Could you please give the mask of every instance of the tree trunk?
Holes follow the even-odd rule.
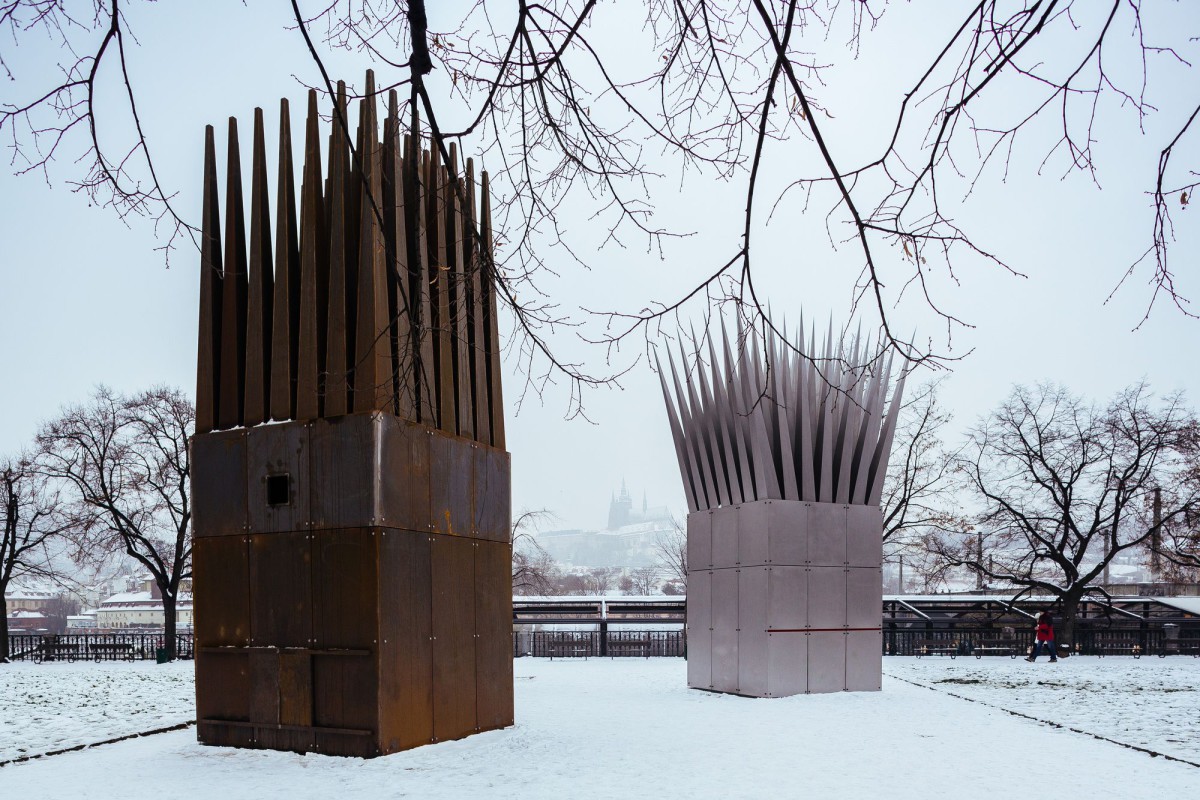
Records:
[[[177,599],[175,595],[163,591],[164,633],[164,639],[163,646],[166,650],[168,661],[176,660],[176,609]]]
[[[9,648],[9,633],[7,615],[7,602],[4,596],[4,589],[0,586],[0,663],[7,663],[10,655]]]
[[[1075,652],[1074,630],[1075,620],[1082,591],[1072,590],[1061,596],[1061,618],[1056,635],[1056,643],[1065,644],[1071,653]]]

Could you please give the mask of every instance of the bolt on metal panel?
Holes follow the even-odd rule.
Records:
[[[882,643],[880,631],[851,631],[846,636],[846,689],[850,691],[880,691],[882,684]]]
[[[846,687],[846,642],[847,634],[842,632],[814,632],[808,634],[807,691],[811,693],[825,693],[843,691]]]
[[[686,535],[688,564],[690,569],[708,569],[712,567],[712,512],[705,510],[689,514],[687,518],[687,531]]]
[[[376,495],[381,477],[377,459],[378,425],[377,415],[355,414],[312,421],[310,430],[311,452],[310,468],[313,479],[311,495],[312,527],[317,528],[361,527],[376,524]]]
[[[808,525],[808,561],[815,566],[845,566],[847,559],[847,506],[839,504],[825,503],[814,503],[809,506]]]
[[[767,695],[767,653],[768,643],[767,626],[770,567],[742,567],[738,572],[738,693],[745,695],[762,697]]]
[[[822,567],[812,566],[808,574],[808,623],[810,628],[819,629],[843,628],[846,624],[846,572],[844,567]]]
[[[738,520],[736,508],[727,506],[712,510],[712,564],[715,569],[736,567],[738,563]]]
[[[764,565],[769,562],[769,550],[768,546],[771,504],[775,502],[788,502],[767,500],[748,503],[735,507],[735,515],[737,519],[738,541],[738,560],[742,567]]]
[[[808,568],[802,567],[771,565],[769,576],[767,625],[770,630],[799,630],[808,627]]]
[[[808,503],[796,501],[776,501],[767,501],[768,515],[769,559],[772,565],[804,565],[808,560]]]
[[[853,567],[876,567],[882,565],[882,513],[878,506],[858,505],[850,505],[847,510],[847,563]]]
[[[196,536],[243,535],[248,525],[246,487],[246,433],[243,429],[225,432],[197,435],[192,438],[190,467],[192,478],[193,518],[193,530]]]
[[[309,426],[303,421],[257,426],[246,431],[248,519],[251,533],[277,532],[307,530],[310,522]],[[268,495],[268,477],[286,476],[288,494],[285,503],[272,503]]]
[[[711,587],[712,627],[712,686],[714,690],[737,693],[738,689],[738,574],[735,569],[719,569],[713,571]]]

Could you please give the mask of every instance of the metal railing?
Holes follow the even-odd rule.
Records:
[[[9,661],[55,661],[154,660],[164,641],[162,632],[142,631],[98,634],[25,634],[15,633],[8,636]],[[194,653],[194,642],[193,633],[176,633],[176,658],[191,659]]]
[[[513,633],[513,657],[531,656],[536,657],[600,656],[617,657],[683,657],[686,651],[686,636],[683,630],[665,631],[610,631],[603,634],[598,631],[517,631]]]

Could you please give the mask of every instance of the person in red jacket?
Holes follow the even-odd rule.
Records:
[[[1058,661],[1054,635],[1053,619],[1049,611],[1044,611],[1037,619],[1035,642],[1032,654],[1025,660],[1034,662],[1044,648],[1049,655],[1049,659],[1051,663]]]

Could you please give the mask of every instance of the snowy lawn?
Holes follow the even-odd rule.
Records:
[[[372,760],[200,747],[189,729],[0,768],[0,797],[158,798],[164,795],[233,798],[528,798],[673,796],[846,798],[1013,797],[1038,788],[1088,798],[1190,797],[1200,784],[1200,770],[1061,729],[1056,729],[895,679],[892,675],[961,693],[980,692],[979,698],[1003,707],[1055,705],[1055,719],[1083,705],[1077,698],[1095,689],[1096,700],[1083,719],[1103,722],[1102,706],[1121,719],[1141,715],[1150,686],[1174,686],[1182,706],[1190,696],[1191,717],[1167,720],[1144,741],[1194,740],[1200,733],[1193,687],[1200,676],[1200,659],[1069,660],[1055,666],[996,659],[886,659],[884,692],[755,700],[686,690],[684,663],[680,659],[556,661],[521,659],[516,662],[516,727]],[[104,733],[72,709],[89,685],[85,665],[45,665],[39,668],[0,668],[0,749],[15,751],[11,738],[53,740],[35,731],[47,718],[69,716],[53,723],[63,740],[109,738],[117,720],[103,717]],[[115,684],[124,679],[145,693],[174,691],[175,717],[153,719],[131,709],[124,733],[190,718],[190,664],[162,668],[147,664],[109,671],[102,690],[121,695]],[[61,711],[31,720],[9,721],[11,690],[28,693],[36,681],[49,705]],[[1035,684],[1052,676],[1055,683],[1078,680],[1081,692]],[[1190,751],[1160,746],[1163,751],[1187,757]],[[935,684],[944,678],[984,682]],[[1125,741],[1122,737],[1116,729],[1098,732]]]

